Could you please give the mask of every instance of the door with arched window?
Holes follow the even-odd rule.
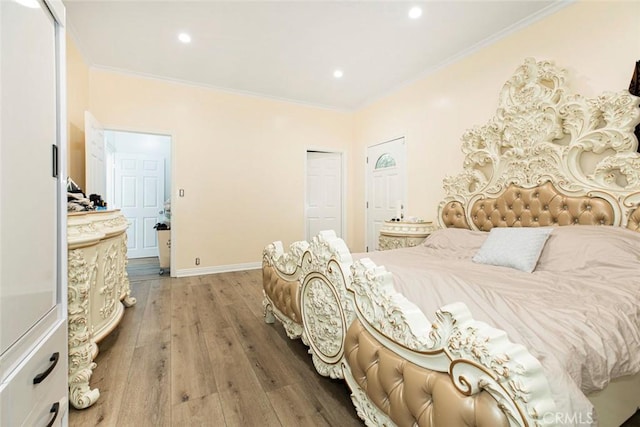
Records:
[[[406,160],[406,146],[404,137],[368,147],[367,155],[367,199],[366,212],[367,220],[366,245],[367,251],[377,250],[379,232],[384,222],[400,215],[401,211],[406,212],[406,189],[407,185]]]

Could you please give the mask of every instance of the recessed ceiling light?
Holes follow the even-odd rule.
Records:
[[[333,74],[335,78],[339,79],[339,78],[343,77],[343,71],[339,69],[336,69]]]
[[[408,15],[411,19],[418,19],[422,14],[422,9],[419,7],[415,6],[410,9]]]
[[[189,34],[185,33],[180,33],[178,36],[178,38],[181,42],[186,44],[191,42],[191,37]]]

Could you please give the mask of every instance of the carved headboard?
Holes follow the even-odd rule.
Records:
[[[621,226],[640,231],[640,154],[636,152],[638,143],[633,131],[640,120],[639,98],[629,94],[626,90],[615,93],[605,93],[593,99],[570,93],[566,80],[566,72],[550,61],[536,61],[530,57],[503,86],[496,113],[484,126],[468,130],[463,136],[462,150],[465,156],[462,173],[444,180],[445,198],[438,207],[439,226],[488,230],[494,227],[594,224]]]

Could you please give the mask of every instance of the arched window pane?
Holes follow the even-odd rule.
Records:
[[[396,166],[396,162],[394,158],[388,153],[383,153],[377,160],[375,165],[375,169],[378,169],[392,167]]]

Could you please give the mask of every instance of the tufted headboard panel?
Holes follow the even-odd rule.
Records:
[[[443,225],[447,228],[463,228],[468,229],[470,228],[466,219],[465,210],[461,202],[453,201],[445,205],[442,211],[442,221]]]
[[[611,205],[607,200],[597,197],[573,197],[564,195],[557,191],[550,182],[537,187],[526,189],[511,185],[499,197],[481,199],[473,203],[470,212],[471,221],[477,230],[488,231],[494,227],[529,227],[578,224],[583,225],[614,225],[614,211]],[[456,202],[450,202],[443,212],[443,221],[447,227],[468,228],[464,210],[461,204]]]
[[[627,228],[630,229],[634,231],[640,232],[640,206],[639,206],[633,211],[632,211],[629,217],[627,225]]]

